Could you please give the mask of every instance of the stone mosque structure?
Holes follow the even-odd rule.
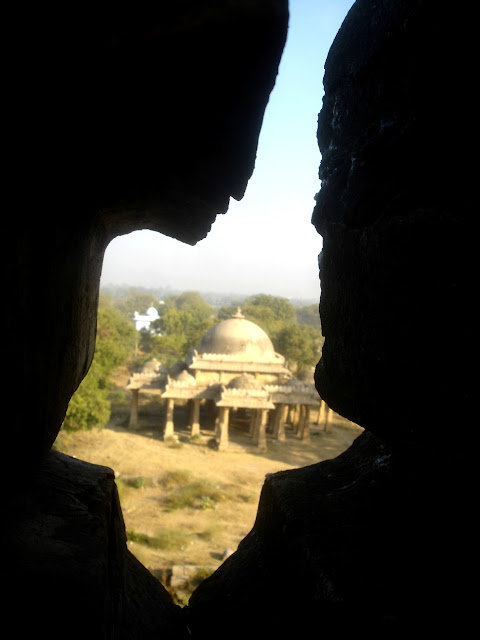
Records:
[[[4,92],[2,249],[0,259],[7,312],[1,314],[4,409],[2,415],[2,574],[1,623],[4,636],[56,640],[302,640],[306,638],[469,638],[478,626],[478,455],[475,441],[478,392],[476,365],[478,268],[476,129],[477,24],[468,11],[433,0],[354,0],[333,42],[322,42],[323,3],[318,1],[310,23],[329,56],[309,82],[325,91],[317,110],[320,190],[312,198],[311,220],[319,236],[320,319],[325,342],[315,372],[315,388],[331,409],[364,429],[342,455],[307,466],[268,474],[263,481],[254,524],[236,550],[197,586],[185,607],[177,606],[163,584],[130,552],[114,469],[66,455],[56,444],[70,400],[89,370],[94,355],[100,281],[105,250],[115,237],[147,228],[192,246],[206,238],[219,215],[228,215],[230,199],[242,200],[253,173],[264,114],[278,75],[290,21],[288,0],[186,0],[182,2],[62,5],[11,3],[6,10]],[[162,393],[190,392],[204,379],[216,384],[218,411],[251,398],[276,405],[275,394],[254,396],[235,384],[256,371],[230,370],[239,365],[209,341],[189,361],[181,379],[167,381]],[[270,353],[257,376],[272,376],[284,363]],[[288,223],[294,230],[302,213],[293,209]],[[285,131],[278,127],[276,135],[280,149]]]
[[[299,439],[308,440],[310,433],[310,411],[312,407],[320,409],[321,401],[312,381],[294,378],[287,366],[284,357],[276,352],[268,335],[256,324],[246,319],[239,308],[231,318],[220,322],[207,331],[196,348],[192,348],[185,362],[177,364],[172,372],[156,361],[149,361],[140,372],[132,374],[127,386],[132,395],[130,425],[134,429],[138,424],[138,407],[140,390],[159,397],[165,400],[165,422],[163,432],[164,440],[175,436],[174,410],[176,402],[189,407],[189,427],[191,436],[200,435],[200,405],[206,405],[208,414],[214,419],[215,435],[219,450],[227,450],[229,439],[229,429],[233,419],[247,424],[247,430],[254,444],[260,449],[267,449],[267,428],[271,431],[272,437],[280,441],[285,441],[285,424],[288,417]]]

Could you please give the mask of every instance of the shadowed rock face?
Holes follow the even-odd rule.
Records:
[[[471,315],[465,305],[472,287],[468,224],[469,209],[463,206],[461,163],[449,162],[448,180],[445,176],[446,138],[449,158],[457,157],[459,150],[458,126],[462,109],[454,92],[448,88],[459,64],[454,48],[445,44],[445,35],[455,30],[453,17],[435,9],[431,2],[356,2],[330,50],[325,68],[325,97],[319,119],[318,137],[322,160],[319,172],[322,184],[312,218],[324,240],[320,263],[321,294],[320,310],[325,343],[316,373],[317,389],[332,408],[389,440],[442,448],[460,406],[472,408],[473,391],[468,366],[458,360],[469,350]]]
[[[259,637],[345,637],[362,633],[371,637],[400,637],[414,628],[420,635],[441,632],[464,633],[469,624],[471,595],[457,586],[467,583],[472,551],[472,506],[474,494],[468,446],[457,431],[459,407],[467,418],[473,415],[473,388],[468,355],[474,333],[469,305],[474,271],[470,212],[458,187],[468,190],[458,165],[449,164],[449,179],[445,181],[445,136],[449,145],[449,157],[462,157],[456,137],[462,109],[455,94],[441,92],[461,64],[459,52],[445,45],[445,34],[454,29],[451,12],[440,12],[435,2],[356,0],[330,50],[324,73],[325,95],[318,126],[322,183],[312,219],[324,242],[319,262],[321,286],[320,313],[325,342],[315,376],[317,389],[331,408],[363,426],[367,431],[339,458],[303,469],[274,474],[265,480],[255,525],[233,556],[193,594],[186,612],[195,636],[220,639],[231,620],[235,620],[234,637],[246,637],[253,619]]]
[[[10,589],[2,607],[5,628],[24,638],[46,633],[51,638],[127,640],[155,638],[182,638],[189,635],[185,622],[166,591],[127,550],[124,525],[112,472],[49,450],[60,429],[70,398],[89,369],[94,350],[99,282],[105,248],[115,236],[148,227],[192,245],[206,236],[217,214],[227,212],[230,197],[241,199],[253,170],[262,117],[275,80],[287,33],[288,7],[286,0],[224,2],[215,0],[187,1],[141,6],[136,3],[112,7],[22,7],[18,16],[15,7],[6,15],[8,61],[4,81],[4,153],[9,162],[3,178],[9,204],[2,218],[2,269],[9,308],[3,315],[2,360],[6,369],[2,472],[11,486],[3,511],[2,541],[6,556],[1,577]]]
[[[88,370],[93,355],[99,281],[105,248],[114,236],[145,228],[156,230],[192,245],[206,236],[217,214],[227,212],[230,197],[241,199],[253,170],[263,114],[275,81],[287,31],[288,2],[275,0],[260,3],[209,1],[153,4],[143,10],[127,2],[128,8],[66,9],[59,20],[47,10],[21,16],[21,33],[12,29],[12,55],[17,58],[9,92],[9,174],[6,181],[12,193],[12,208],[2,222],[4,237],[9,239],[1,255],[11,313],[4,315],[4,362],[9,369],[9,398],[12,406],[6,448],[21,446],[23,458],[36,465],[54,442],[71,396]]]
[[[70,398],[89,366],[93,354],[99,278],[104,250],[113,236],[141,228],[155,229],[192,244],[204,237],[217,214],[226,211],[230,197],[241,198],[253,168],[258,134],[286,36],[286,2],[236,2],[183,2],[142,16],[138,9],[71,16],[22,16],[22,32],[11,30],[20,71],[13,73],[10,164],[13,205],[4,228],[3,267],[11,313],[4,313],[4,351],[9,409],[3,433],[5,478],[19,478],[3,509],[4,585],[11,585],[5,603],[5,629],[12,620],[26,637],[46,632],[50,638],[137,639],[343,637],[361,632],[372,637],[403,637],[414,630],[427,638],[441,631],[462,638],[471,621],[472,503],[476,494],[464,440],[452,437],[460,410],[465,420],[473,414],[473,381],[469,372],[474,317],[468,306],[474,284],[474,235],[468,222],[470,185],[461,179],[462,106],[455,93],[443,91],[463,61],[461,51],[445,45],[444,34],[454,29],[453,18],[431,0],[357,0],[333,44],[325,68],[325,97],[318,128],[322,185],[312,219],[325,244],[320,261],[322,325],[326,340],[315,381],[320,394],[333,409],[367,429],[342,456],[330,461],[266,477],[254,528],[216,573],[199,587],[184,610],[174,606],[164,588],[126,551],[124,526],[112,472],[50,451]],[[444,175],[444,140],[449,150],[448,179]]]

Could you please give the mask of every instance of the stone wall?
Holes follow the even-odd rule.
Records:
[[[312,219],[323,239],[320,313],[326,343],[316,373],[316,388],[331,407],[366,430],[341,457],[302,469],[274,474],[265,480],[254,528],[219,569],[196,589],[187,608],[175,607],[165,590],[128,552],[112,472],[50,451],[70,398],[89,366],[93,352],[99,279],[104,249],[115,235],[148,227],[193,244],[205,236],[217,214],[227,211],[229,198],[241,198],[253,169],[259,130],[286,37],[288,9],[282,1],[222,3],[208,0],[162,6],[162,15],[115,11],[56,15],[23,13],[10,31],[11,71],[8,186],[11,205],[4,219],[3,267],[11,313],[3,314],[3,361],[8,373],[3,469],[9,492],[3,508],[3,625],[15,624],[20,637],[129,639],[340,637],[358,633],[381,637],[450,633],[462,638],[472,621],[473,514],[476,494],[470,441],[474,379],[471,373],[475,260],[471,188],[464,166],[469,83],[457,84],[470,59],[445,36],[462,32],[458,18],[432,0],[356,0],[330,50],[324,76],[325,96],[318,127],[322,185]]]

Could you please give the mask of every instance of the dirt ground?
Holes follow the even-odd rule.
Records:
[[[220,452],[209,446],[213,434],[210,430],[203,431],[199,440],[192,442],[187,431],[178,430],[179,444],[173,445],[163,441],[159,429],[144,423],[136,432],[112,422],[102,430],[97,429],[70,434],[61,432],[55,446],[59,450],[80,459],[112,468],[115,472],[126,529],[132,539],[128,542],[130,550],[154,575],[161,576],[174,565],[193,565],[214,568],[221,564],[226,553],[234,551],[253,526],[265,474],[304,466],[335,457],[345,450],[362,431],[360,427],[332,413],[328,427],[312,425],[311,443],[301,442],[289,428],[285,444],[268,437],[268,451],[260,454],[246,433],[231,428],[229,450]],[[165,481],[167,474],[174,472],[183,479],[183,485],[201,480],[218,491],[215,501],[207,496],[193,506],[169,509],[165,499],[180,487],[167,487]],[[157,548],[138,536],[163,537],[166,548]]]

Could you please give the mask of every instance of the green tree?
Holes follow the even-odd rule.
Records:
[[[68,408],[62,427],[66,431],[90,430],[94,426],[103,427],[108,421],[111,415],[110,404],[108,397],[108,392],[105,386],[105,381],[93,362],[87,375],[82,381],[77,390],[71,399]]]
[[[205,301],[199,292],[193,291],[187,291],[180,294],[167,296],[165,299],[165,307],[169,308],[173,307],[181,311],[185,311],[190,313],[199,321],[211,320],[214,315],[213,307],[207,303]]]
[[[122,313],[114,308],[100,307],[98,311],[97,322],[96,347],[95,349],[94,360],[101,369],[108,375],[118,366],[125,364],[135,345],[136,339],[136,331],[132,323],[124,317]]]
[[[278,297],[267,294],[259,294],[254,296],[247,298],[242,306],[242,311],[245,317],[259,325],[268,334],[277,350],[277,337],[280,331],[288,325],[296,323],[296,313],[294,305],[285,298]]]
[[[126,317],[131,318],[135,312],[144,313],[148,308],[152,306],[158,309],[159,307],[159,299],[152,293],[139,290],[135,287],[131,287],[122,298],[114,302],[116,308],[123,313]]]
[[[167,366],[170,366],[176,362],[185,358],[187,354],[189,346],[185,336],[181,334],[163,335],[148,335],[142,331],[140,341],[140,348],[143,354],[142,361],[146,361],[154,357]]]
[[[321,325],[319,313],[319,307],[318,303],[309,305],[299,306],[296,310],[297,321],[301,324],[306,324],[314,327],[321,330]]]
[[[275,347],[278,352],[285,356],[290,368],[298,374],[316,365],[321,356],[321,350],[324,340],[321,332],[317,329],[308,325],[294,324],[290,324],[282,329],[277,336]]]
[[[223,305],[218,309],[217,316],[217,321],[221,321],[232,318],[232,317],[237,311],[239,305]]]
[[[117,309],[109,307],[101,307],[98,312],[96,341],[94,357],[88,373],[71,399],[62,427],[67,431],[73,431],[105,426],[109,419],[111,406],[109,395],[112,388],[110,377],[115,368],[126,363],[134,348],[136,338],[134,326]]]
[[[154,329],[158,329],[162,334],[158,336],[152,335],[142,332],[140,339],[140,349],[150,357],[156,357],[168,366],[177,360],[185,358],[190,347],[196,346],[204,334],[214,324],[214,308],[206,302],[198,292],[189,291],[180,294],[167,296],[161,312],[161,317],[150,325]]]
[[[286,323],[296,322],[296,311],[294,306],[288,299],[267,294],[257,294],[246,299],[244,306],[249,308],[253,311],[253,307],[266,308],[270,309],[277,321],[282,321]]]

